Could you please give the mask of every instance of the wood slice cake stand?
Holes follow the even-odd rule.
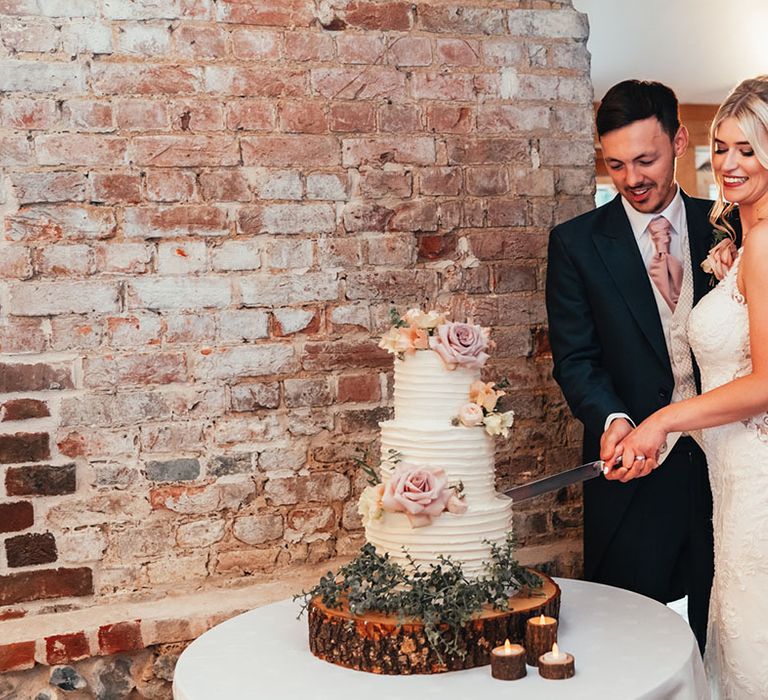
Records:
[[[543,583],[542,588],[533,590],[525,589],[510,599],[509,609],[501,611],[488,607],[472,618],[460,632],[460,647],[467,650],[466,657],[450,656],[441,658],[427,642],[422,622],[369,612],[361,616],[352,615],[346,606],[339,609],[328,608],[315,598],[309,603],[308,614],[310,651],[319,658],[347,668],[381,674],[399,675],[436,673],[466,669],[489,664],[491,650],[509,640],[514,643],[525,644],[526,622],[530,617],[544,615],[558,618],[561,590],[551,578],[537,572]]]

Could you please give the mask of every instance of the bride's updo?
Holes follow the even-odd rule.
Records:
[[[717,111],[710,129],[710,155],[714,160],[715,138],[717,129],[722,121],[731,117],[735,118],[754,151],[759,163],[768,171],[768,75],[764,75],[742,81],[728,96]],[[710,214],[710,221],[717,228],[725,231],[733,238],[734,232],[726,220],[734,207],[734,203],[725,203],[722,192],[722,183],[716,178],[718,189],[717,198]]]

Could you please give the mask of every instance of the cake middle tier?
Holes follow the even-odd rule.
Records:
[[[462,482],[464,495],[468,506],[487,503],[496,496],[495,487],[495,470],[493,442],[481,427],[447,426],[441,429],[412,427],[399,419],[381,422],[381,461],[382,477],[386,481],[398,462],[406,462],[412,465],[443,469],[450,484]]]

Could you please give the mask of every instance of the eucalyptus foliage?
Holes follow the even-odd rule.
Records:
[[[509,598],[522,588],[536,589],[542,586],[541,578],[520,565],[514,557],[514,539],[510,533],[503,544],[490,543],[491,559],[486,565],[484,574],[477,578],[467,578],[458,563],[447,557],[440,556],[438,562],[427,567],[416,564],[406,551],[409,566],[405,568],[390,560],[388,555],[379,555],[371,544],[364,545],[359,555],[336,573],[329,572],[311,589],[298,594],[294,599],[303,599],[300,615],[306,610],[312,598],[319,597],[325,606],[337,609],[346,603],[353,614],[360,615],[372,611],[398,617],[402,622],[412,619],[422,622],[428,643],[441,657],[445,654],[464,658],[466,651],[459,642],[461,628],[487,604],[498,610],[507,610]]]

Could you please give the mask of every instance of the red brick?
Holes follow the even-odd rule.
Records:
[[[0,644],[0,673],[4,673],[23,670],[32,668],[35,664],[35,641],[30,641],[7,644]]]
[[[182,353],[155,352],[153,353],[134,353],[128,354],[86,357],[83,366],[84,386],[99,388],[157,384],[161,385],[187,381],[186,356]]]
[[[356,202],[345,207],[343,214],[344,225],[347,232],[362,231],[381,231],[385,229],[393,215],[392,209],[372,202]]]
[[[12,175],[12,181],[20,204],[27,204],[39,202],[84,201],[88,181],[83,173],[61,171],[55,172],[21,173]]]
[[[52,130],[60,118],[55,101],[50,99],[16,98],[5,96],[0,103],[0,127],[7,128],[15,128],[27,130]]]
[[[50,665],[67,664],[90,657],[90,647],[88,639],[85,633],[81,631],[76,633],[57,635],[45,638],[46,654],[46,662]]]
[[[221,58],[227,53],[226,41],[227,33],[222,27],[214,26],[181,25],[174,33],[177,50],[181,55],[192,58]]]
[[[512,199],[500,198],[495,198],[488,201],[487,210],[487,226],[492,227],[526,226],[526,202],[524,198],[516,198]]]
[[[264,100],[256,100],[244,99],[230,102],[227,107],[226,127],[231,130],[262,131],[269,131],[275,128],[276,121],[276,111],[274,106],[271,102]]]
[[[374,373],[364,373],[366,374],[343,375],[338,378],[338,400],[340,403],[351,402],[378,402],[381,398],[381,390],[380,386],[379,375]]]
[[[507,172],[505,167],[501,166],[482,167],[468,168],[466,172],[466,191],[471,195],[483,197],[503,194],[509,191],[509,181]]]
[[[361,173],[361,193],[366,197],[375,199],[391,196],[401,198],[409,198],[412,193],[412,177],[410,172],[406,170],[384,170],[372,169]]]
[[[43,327],[43,320],[39,318],[10,317],[6,319],[4,323],[0,324],[0,351],[7,353],[41,353],[46,347],[46,337]]]
[[[130,651],[140,650],[144,648],[144,643],[142,639],[140,620],[122,622],[101,626],[98,631],[99,651],[101,655],[110,655]]]
[[[238,168],[237,170],[224,170],[201,173],[199,177],[200,189],[203,199],[216,202],[233,201],[250,201],[252,197],[247,180]]]
[[[20,208],[16,213],[6,218],[5,227],[7,239],[15,241],[44,242],[56,241],[65,238],[73,240],[84,239],[111,238],[115,234],[117,225],[114,211],[109,208],[83,204],[62,203],[60,204],[34,204]]]
[[[31,566],[55,562],[58,556],[54,536],[50,533],[29,533],[7,538],[5,542],[6,557],[9,567],[18,567]]]
[[[220,0],[217,5],[217,16],[219,20],[233,23],[285,27],[306,27],[311,25],[314,20],[314,3],[310,0],[260,0],[256,2],[249,0]]]
[[[432,64],[432,51],[430,38],[425,37],[402,36],[390,44],[389,49],[391,58],[389,62],[399,66],[426,66]]]
[[[199,205],[170,205],[166,206],[128,208],[125,212],[124,232],[127,236],[149,238],[189,235],[223,235],[227,230],[226,210],[218,207]]]
[[[234,138],[226,136],[171,135],[173,136],[141,136],[133,139],[135,164],[159,167],[236,166],[240,162],[238,145]]]
[[[222,130],[224,125],[224,106],[216,101],[198,99],[191,101],[175,101],[171,108],[172,114],[172,127],[176,130],[198,132]]]
[[[91,177],[93,188],[93,201],[110,203],[125,202],[138,202],[141,198],[141,177],[137,175],[110,173],[105,174],[93,173]]]
[[[0,503],[0,532],[13,532],[20,531],[32,526],[34,522],[34,513],[32,504],[27,501],[19,501],[8,503]]]
[[[17,433],[0,435],[0,464],[41,461],[50,457],[49,435],[45,433]]]
[[[307,94],[308,80],[308,73],[303,70],[291,70],[272,68],[254,68],[247,66],[226,66],[214,65],[206,67],[205,72],[206,89],[222,95],[260,97],[267,98],[294,97],[302,97]]]
[[[201,85],[199,69],[167,65],[148,65],[132,63],[128,70],[125,63],[103,63],[95,62],[91,67],[91,80],[94,92],[103,95],[130,95],[187,94],[199,92]]]
[[[471,164],[486,165],[490,163],[508,164],[512,162],[526,162],[529,158],[529,147],[527,141],[520,139],[490,138],[486,139],[449,139],[447,143],[449,164]]]
[[[362,29],[406,31],[411,28],[411,12],[412,4],[403,2],[385,2],[381,3],[354,1],[347,5],[344,18],[348,26]]]
[[[325,61],[333,58],[333,40],[329,34],[316,32],[288,32],[284,35],[286,59],[293,61]]]
[[[422,131],[421,121],[419,108],[415,105],[385,104],[379,110],[379,116],[380,128],[382,132],[405,133],[417,133]]]
[[[151,201],[167,202],[188,201],[193,197],[195,189],[195,173],[176,170],[167,170],[157,171],[151,170],[146,173],[145,180],[147,198]]]
[[[111,103],[88,100],[70,100],[64,103],[62,110],[63,119],[70,129],[81,131],[111,131],[113,127],[113,111]]]
[[[427,122],[429,130],[440,134],[445,133],[452,133],[465,134],[469,133],[473,130],[475,117],[473,108],[468,106],[448,105],[432,105],[427,112]]]
[[[13,496],[42,496],[61,495],[74,493],[76,489],[76,464],[67,464],[62,466],[44,465],[34,465],[22,467],[9,467],[6,472],[5,482],[7,494]]]
[[[440,167],[434,168],[423,168],[420,172],[420,193],[424,195],[433,195],[456,196],[461,192],[461,172],[460,168]]]
[[[5,166],[23,166],[32,165],[34,161],[31,144],[23,134],[12,134],[0,136],[0,167]]]
[[[375,129],[375,110],[373,104],[364,102],[359,103],[349,102],[332,104],[330,110],[330,130],[336,132],[373,132]]]
[[[388,229],[395,231],[433,231],[437,229],[438,223],[437,203],[433,200],[414,200],[403,203],[396,207],[394,214],[388,223]]]
[[[280,58],[280,34],[275,31],[255,30],[247,28],[240,28],[231,32],[232,51],[236,59],[276,61]]]
[[[334,166],[340,164],[341,156],[339,144],[336,138],[327,136],[311,135],[302,136],[294,135],[284,136],[243,137],[241,141],[243,164],[247,166],[253,165],[261,166],[291,167],[300,162],[304,167],[319,166]]]
[[[0,367],[0,393],[8,393],[22,391],[46,391],[60,389],[73,389],[74,385],[72,379],[71,368],[67,366],[46,364],[42,363],[28,364],[19,363],[7,364],[2,363]]]
[[[128,144],[127,139],[112,136],[79,134],[48,134],[35,137],[35,144],[37,155],[37,160],[40,165],[64,165],[71,167],[79,165],[86,166],[114,166],[125,163]]]
[[[15,604],[26,601],[77,596],[93,595],[92,569],[85,567],[79,568],[66,568],[35,570],[0,576],[0,606]]]
[[[364,165],[372,165],[378,168],[387,163],[395,163],[425,165],[433,165],[436,160],[436,147],[434,138],[429,136],[403,136],[399,138],[394,136],[385,137],[351,137],[343,140],[343,165],[353,167]]]
[[[29,279],[34,273],[30,251],[32,249],[19,245],[9,245],[4,247],[3,254],[0,258],[0,277],[4,278]]]
[[[471,66],[477,65],[480,61],[479,57],[480,51],[478,42],[464,39],[437,39],[437,59],[439,63],[448,65]]]
[[[125,130],[134,130],[167,129],[169,122],[167,110],[165,103],[156,100],[144,99],[129,99],[118,101],[116,109],[116,120],[119,128]]]
[[[419,9],[419,25],[424,31],[459,34],[500,35],[507,32],[505,9],[491,9],[463,6],[458,11],[455,4],[444,5],[440,4],[420,4]]]
[[[325,133],[328,129],[323,102],[308,102],[304,101],[299,103],[287,102],[280,105],[279,116],[281,130],[285,132],[308,133],[316,134]]]
[[[430,235],[422,235],[418,237],[418,262],[431,261],[445,259],[455,259],[457,239],[455,234],[451,233],[450,234]]]
[[[336,39],[338,61],[347,64],[365,64],[372,65],[381,62],[385,49],[384,41],[380,35],[368,34],[348,34],[340,33]]]
[[[313,91],[328,99],[339,100],[358,100],[381,99],[387,97],[402,96],[405,92],[405,74],[391,67],[372,66],[365,69],[352,67],[342,68],[316,69],[312,71],[312,83]]]
[[[0,422],[32,419],[51,416],[47,403],[36,399],[22,398],[24,399],[13,399],[6,401],[0,405]]]
[[[413,77],[412,89],[414,97],[421,99],[430,99],[448,101],[460,100],[467,101],[476,99],[474,80],[474,75],[452,72],[447,74],[439,73],[416,73]]]
[[[374,341],[335,341],[333,342],[324,342],[306,343],[302,358],[302,367],[307,370],[327,370],[332,369],[386,367],[391,361],[387,352],[379,348]]]

